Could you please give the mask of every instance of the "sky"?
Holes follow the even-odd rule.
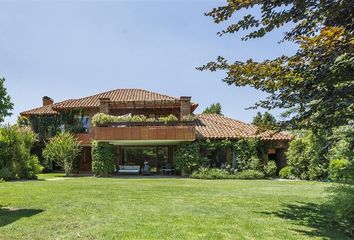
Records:
[[[194,68],[216,59],[220,54],[231,61],[251,59],[259,61],[296,52],[296,46],[290,43],[277,44],[282,37],[286,27],[273,32],[260,39],[247,41],[240,41],[245,32],[219,37],[216,33],[238,19],[242,14],[236,16],[230,21],[220,25],[213,23],[212,19],[203,14],[215,7],[223,5],[225,1],[195,1],[191,0],[169,1],[32,1],[0,1],[0,77],[6,77],[5,85],[14,103],[13,116],[6,118],[7,122],[14,123],[20,112],[41,106],[43,96],[49,96],[56,102],[72,98],[79,98],[119,88],[140,88],[172,96],[192,96],[192,101],[200,105],[194,113],[199,113],[212,103],[220,102],[224,115],[249,123],[258,110],[245,110],[257,101],[266,98],[266,94],[251,88],[230,86],[221,81],[226,74],[222,72],[200,72]],[[242,12],[259,14],[257,9]],[[280,111],[273,111],[277,116]]]

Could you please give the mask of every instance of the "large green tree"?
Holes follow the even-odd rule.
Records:
[[[6,78],[0,78],[0,123],[3,122],[5,117],[10,116],[12,115],[11,110],[13,110],[13,104],[11,101],[11,99],[7,92],[7,90],[4,85],[5,79]]]
[[[293,56],[280,56],[274,59],[261,61],[260,62],[249,59],[245,61],[236,61],[230,62],[220,55],[216,60],[197,69],[214,71],[219,70],[225,71],[228,75],[223,79],[227,84],[239,86],[250,86],[268,93],[270,95],[265,99],[256,103],[253,108],[262,107],[266,109],[284,108],[284,124],[293,128],[329,129],[347,124],[354,119],[354,55],[353,51],[354,47],[353,29],[354,23],[354,10],[352,1],[334,0],[312,1],[278,0],[251,0],[247,1],[239,0],[229,0],[225,6],[218,7],[205,14],[212,17],[215,23],[221,23],[227,21],[232,21],[231,17],[242,17],[239,21],[232,23],[225,29],[217,34],[221,35],[233,33],[243,30],[250,31],[241,39],[246,40],[263,37],[274,29],[285,25],[290,26],[282,41],[290,41],[299,45],[298,51]],[[246,11],[240,11],[249,8],[259,9],[260,15],[247,14],[239,16]]]

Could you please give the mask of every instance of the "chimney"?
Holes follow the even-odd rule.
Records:
[[[52,105],[54,103],[53,99],[47,96],[45,96],[42,98],[43,104],[43,106]]]
[[[109,108],[110,98],[99,98],[100,106],[100,112],[102,113],[109,114]]]
[[[181,96],[180,99],[181,106],[180,107],[180,120],[181,120],[185,117],[191,114],[191,97],[189,96]]]

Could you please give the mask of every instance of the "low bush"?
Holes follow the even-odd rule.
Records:
[[[346,169],[347,169],[349,165],[349,161],[345,159],[334,159],[336,160],[331,160],[329,166],[329,176],[331,180],[338,181],[344,180],[344,179],[346,176]]]
[[[37,179],[37,174],[42,172],[42,171],[44,167],[41,165],[39,160],[37,156],[33,155],[32,156],[28,156],[28,160],[24,163],[18,171],[18,174],[19,178],[28,179]]]
[[[240,179],[263,179],[265,176],[263,172],[255,170],[245,170],[241,172],[240,172],[235,175],[235,178]]]
[[[269,161],[268,161],[266,165],[265,165],[263,169],[266,176],[269,177],[274,177],[276,174],[277,167],[275,161],[271,161],[273,160]]]
[[[109,176],[110,174],[114,172],[115,160],[115,149],[114,145],[104,142],[93,141],[92,146],[92,170],[95,174],[97,176]]]
[[[283,168],[282,168],[279,173],[279,175],[281,178],[288,179],[293,179],[295,178],[293,174],[293,168],[291,166],[287,166]]]
[[[198,170],[193,172],[190,177],[192,178],[201,179],[234,179],[235,177],[235,175],[228,172],[224,170],[216,168],[201,168]]]

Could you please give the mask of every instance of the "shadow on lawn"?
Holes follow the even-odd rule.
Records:
[[[282,210],[273,212],[260,212],[264,214],[274,215],[280,218],[293,221],[293,223],[297,225],[306,226],[312,228],[312,230],[291,229],[291,230],[299,232],[310,237],[316,237],[334,239],[338,239],[338,236],[342,236],[342,238],[345,238],[340,231],[340,227],[337,223],[333,221],[333,212],[328,205],[323,204],[311,203],[296,202],[295,204],[289,204],[285,206]]]
[[[43,212],[43,210],[33,209],[17,209],[5,208],[1,206],[0,207],[0,228],[16,221],[24,217],[30,217],[42,212]]]

